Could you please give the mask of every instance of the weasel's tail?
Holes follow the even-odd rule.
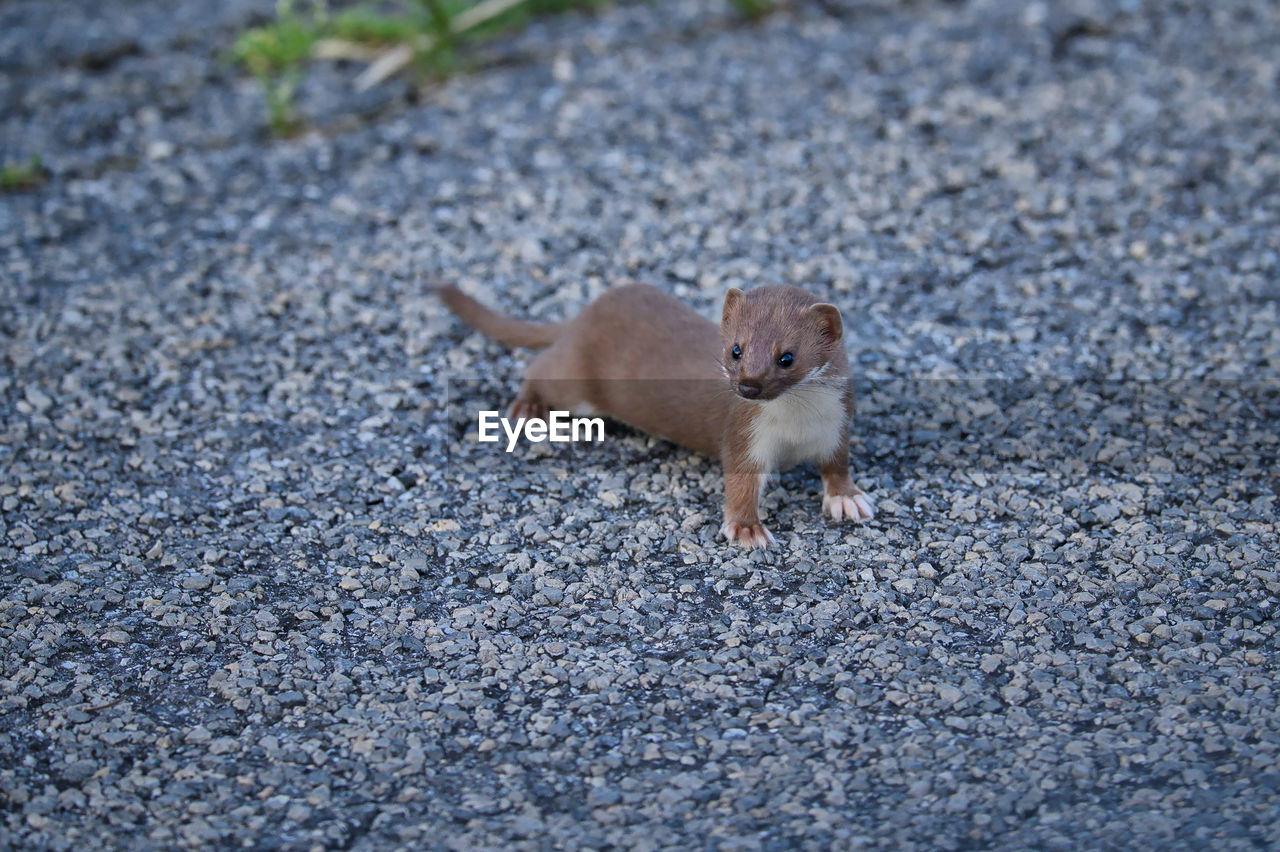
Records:
[[[465,322],[483,334],[508,346],[537,349],[548,347],[559,337],[563,328],[564,323],[541,323],[519,320],[503,315],[472,298],[453,285],[438,285],[433,289],[450,310]]]

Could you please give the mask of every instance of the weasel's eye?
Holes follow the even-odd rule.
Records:
[[[786,352],[779,356],[776,360],[778,366],[785,369],[791,367],[794,362],[794,357],[792,353]]]
[[[739,360],[741,356],[742,352],[740,345],[736,344],[732,347],[731,354],[734,360]]]

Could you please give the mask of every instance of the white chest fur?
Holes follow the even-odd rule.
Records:
[[[757,414],[751,425],[749,452],[752,461],[764,472],[781,471],[803,461],[823,461],[846,449],[841,446],[846,431],[842,428],[846,412],[843,401],[844,383],[819,380],[802,382],[774,400],[758,404]]]

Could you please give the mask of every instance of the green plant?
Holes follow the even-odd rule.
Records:
[[[324,20],[317,15],[308,18],[296,13],[287,0],[279,4],[276,22],[269,25],[248,30],[238,37],[232,49],[232,56],[256,76],[276,74],[299,65],[308,58],[316,41],[320,36]]]
[[[750,20],[757,20],[764,17],[773,10],[774,4],[773,0],[732,0],[732,3],[739,13]]]
[[[268,114],[268,125],[273,133],[280,136],[286,136],[298,130],[302,123],[294,107],[294,96],[301,73],[296,69],[291,69],[262,81]]]
[[[612,0],[405,0],[353,7],[331,16],[324,9],[323,0],[314,0],[309,14],[298,13],[290,0],[280,0],[275,22],[246,31],[236,39],[230,56],[258,79],[264,92],[270,128],[277,134],[291,133],[301,124],[293,103],[304,65],[314,57],[374,60],[356,82],[359,89],[373,86],[411,65],[429,76],[447,76],[463,66],[467,47],[525,25],[534,17],[604,6]],[[739,0],[767,6],[768,0]]]
[[[455,19],[466,7],[456,2],[447,3],[442,0],[417,0],[417,4],[425,14],[425,24],[423,30],[427,37],[412,41],[415,62],[420,70],[436,76],[445,76],[457,70],[459,62],[456,47]]]
[[[277,20],[269,25],[248,30],[237,39],[232,49],[233,58],[245,66],[258,80],[263,90],[267,106],[269,126],[275,134],[282,135],[295,131],[300,123],[293,105],[293,99],[301,74],[302,64],[307,61],[316,42],[320,37],[324,21],[319,8],[309,17],[297,14],[288,0],[281,0],[277,10]]]
[[[396,15],[382,13],[366,7],[354,7],[335,15],[329,22],[325,35],[369,46],[385,46],[408,42],[423,31],[424,23],[420,16],[415,14]]]
[[[45,177],[41,157],[33,154],[26,162],[5,164],[0,170],[0,191],[14,191],[34,188],[43,183]]]
[[[471,45],[482,43],[526,26],[536,17],[545,17],[577,10],[591,10],[607,5],[614,0],[480,0],[476,3],[465,0],[414,0],[426,14],[427,26],[423,34],[412,42],[417,68],[438,76],[447,75],[463,67],[467,48]]]

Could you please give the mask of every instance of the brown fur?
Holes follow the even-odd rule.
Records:
[[[726,474],[724,535],[746,546],[765,546],[771,538],[759,519],[760,474],[767,473],[752,449],[777,448],[784,465],[806,460],[819,464],[824,479],[824,507],[834,498],[833,516],[871,517],[870,503],[850,480],[847,467],[848,421],[852,414],[852,395],[839,310],[794,287],[767,287],[727,293],[720,328],[667,294],[649,285],[629,284],[608,291],[570,321],[544,324],[512,319],[489,309],[450,285],[437,288],[446,305],[474,328],[508,345],[544,349],[530,364],[510,412],[515,416],[545,416],[549,410],[572,410],[583,406],[699,452],[721,457]],[[777,425],[764,408],[810,398],[816,386],[822,395],[839,395],[838,415],[807,428],[820,439],[794,448],[799,457],[792,459],[785,424]],[[788,368],[777,364],[784,352],[794,359]],[[825,448],[816,458],[809,447],[819,445]],[[754,400],[743,397],[759,390]]]

